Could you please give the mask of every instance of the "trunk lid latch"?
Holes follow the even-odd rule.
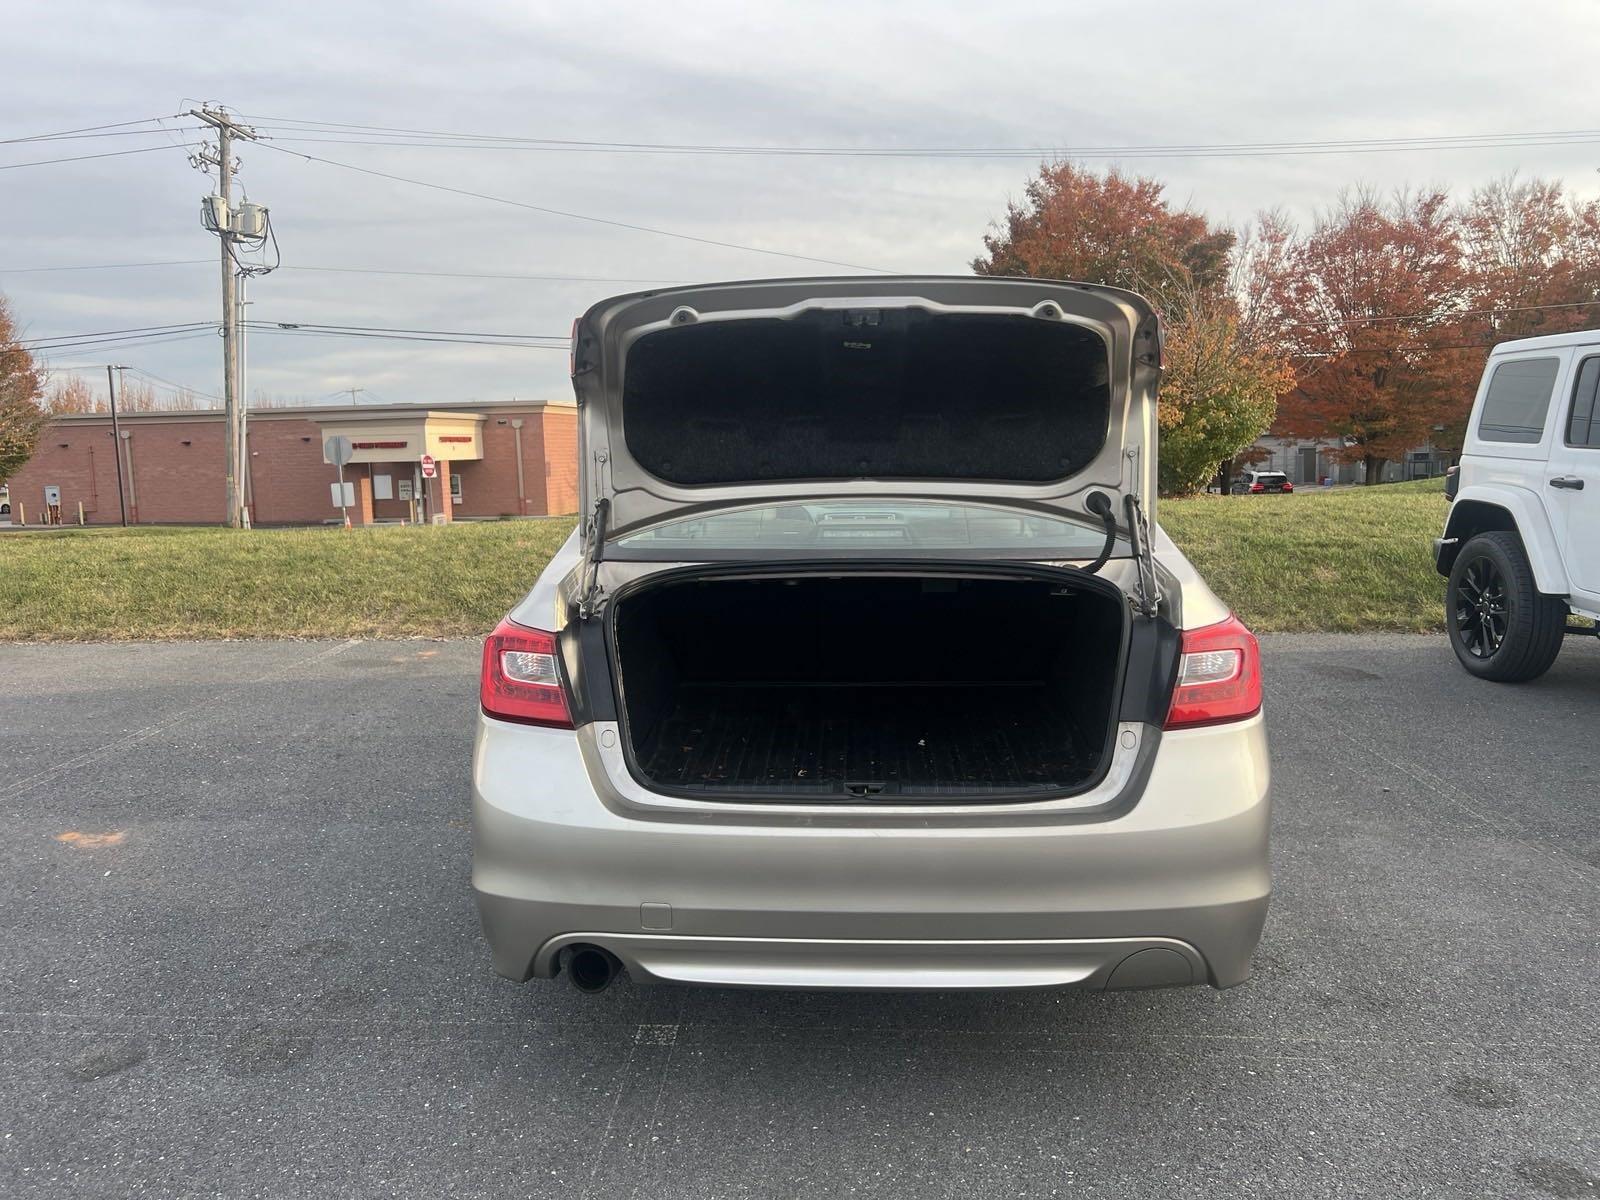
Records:
[[[854,796],[863,798],[880,795],[886,790],[886,784],[881,782],[855,781],[846,781],[843,785],[844,790]]]

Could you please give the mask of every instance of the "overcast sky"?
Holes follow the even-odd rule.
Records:
[[[559,4],[285,3],[220,6],[179,1],[59,3],[10,10],[0,68],[4,139],[177,113],[201,99],[226,104],[287,150],[574,213],[869,267],[961,273],[1036,164],[1026,159],[928,159],[682,155],[329,144],[282,127],[290,120],[549,139],[761,146],[968,147],[1199,145],[1594,129],[1600,10],[1594,3],[1327,3],[1299,11],[1258,3],[1032,4]],[[251,198],[271,206],[285,268],[252,284],[254,320],[565,336],[573,317],[599,298],[653,281],[839,273],[837,268],[569,219],[383,179],[243,144],[241,180]],[[215,239],[199,227],[199,201],[211,185],[173,149],[0,172],[0,285],[31,337],[215,320],[220,301]],[[1590,144],[1258,157],[1124,158],[1123,168],[1166,180],[1170,197],[1230,223],[1277,205],[1304,221],[1346,184],[1442,183],[1462,192],[1506,171],[1560,177],[1587,196],[1600,186],[1600,133]],[[248,390],[316,400],[355,386],[369,403],[569,396],[565,351],[264,334],[250,339]],[[52,355],[57,366],[127,363],[205,392],[220,392],[220,346],[208,335],[174,343]],[[197,140],[175,119],[170,133],[0,146],[0,164]],[[607,281],[474,279],[312,271],[323,268],[600,277]],[[12,274],[19,269],[184,259],[208,264]]]

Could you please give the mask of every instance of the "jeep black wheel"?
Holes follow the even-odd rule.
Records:
[[[1539,593],[1521,541],[1514,533],[1498,531],[1473,536],[1459,552],[1448,580],[1446,602],[1448,633],[1457,658],[1470,673],[1487,680],[1511,682],[1528,681],[1544,673],[1555,660],[1563,640],[1567,608],[1562,598]]]

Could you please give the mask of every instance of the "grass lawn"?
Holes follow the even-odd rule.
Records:
[[[416,528],[256,530],[149,528],[0,533],[0,641],[310,636],[481,636],[521,596],[572,527],[571,517]],[[1289,496],[1207,497],[1160,503],[1161,522],[1219,593],[1258,631],[1319,630],[1433,630],[1441,625],[1441,581],[1432,568],[1428,547],[1444,521],[1443,485],[1438,480],[1368,489],[1311,490]]]
[[[337,528],[234,530],[208,528],[89,529],[0,534],[0,640],[69,640],[319,636],[377,637],[481,635],[522,595],[573,526],[572,518],[343,531]]]
[[[1443,629],[1443,581],[1432,566],[1431,543],[1442,530],[1447,511],[1442,478],[1364,488],[1308,489],[1285,496],[1206,496],[1159,503],[1159,520],[1211,586],[1256,631],[1431,631]]]

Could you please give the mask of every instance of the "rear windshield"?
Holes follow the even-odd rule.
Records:
[[[628,351],[622,397],[623,428],[628,449],[643,469],[669,482],[690,485],[783,480],[916,478],[1043,482],[1071,476],[1094,459],[1106,442],[1111,403],[1107,345],[1096,332],[1069,323],[1002,314],[934,314],[922,309],[813,310],[791,319],[751,319],[675,327],[644,335]]]
[[[1285,474],[1279,473],[1258,473],[1256,476],[1257,481],[1265,483],[1278,483],[1285,482],[1287,478]]]
[[[772,505],[712,513],[669,522],[615,539],[613,558],[714,558],[721,552],[791,551],[799,548],[828,556],[862,554],[880,556],[927,551],[1017,551],[1022,558],[1076,558],[1097,556],[1104,543],[1104,529],[1070,519],[983,505],[890,498],[882,501],[855,498]],[[1120,557],[1125,550],[1120,540],[1112,553]]]

